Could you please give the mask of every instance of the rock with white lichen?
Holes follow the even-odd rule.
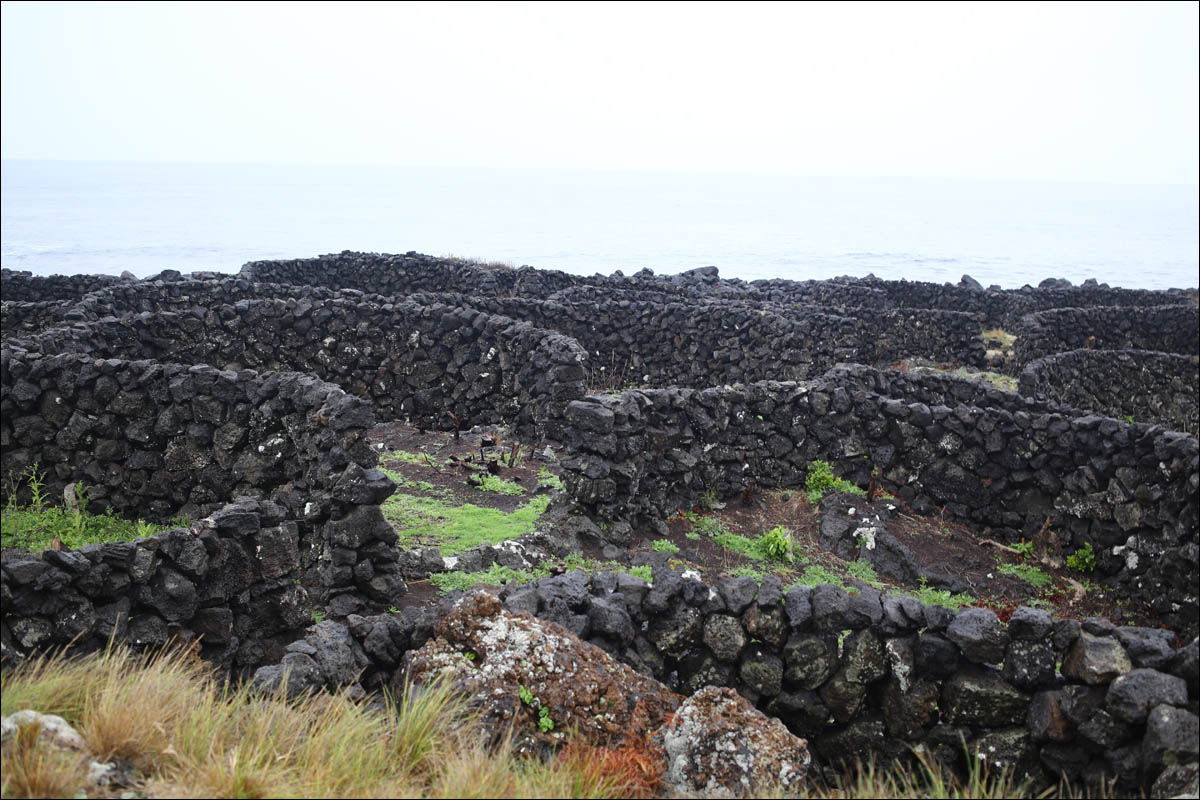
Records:
[[[791,734],[779,720],[766,716],[733,689],[709,686],[692,695],[651,739],[666,752],[667,764],[664,781],[672,789],[684,795],[700,794],[710,797],[754,796],[773,789],[792,790],[803,781],[811,761],[806,741]]]

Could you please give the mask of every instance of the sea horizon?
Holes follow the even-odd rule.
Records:
[[[87,273],[153,275],[165,269],[235,273],[249,260],[310,257],[344,250],[458,256],[585,274],[651,270],[660,275],[714,265],[725,278],[821,279],[845,275],[954,283],[967,273],[981,283],[1010,289],[1052,278],[1152,289],[1196,287],[1200,246],[1196,184],[1008,180],[995,178],[814,176],[749,173],[489,167],[434,167],[41,160],[3,159],[0,265],[41,275]]]

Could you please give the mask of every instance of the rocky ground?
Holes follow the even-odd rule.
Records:
[[[831,583],[853,589],[866,585],[951,606],[974,605],[991,608],[1005,621],[1019,604],[1043,608],[1060,617],[1084,619],[1098,615],[1125,624],[1159,627],[1149,609],[1116,597],[1087,573],[1068,566],[1060,554],[1046,552],[1038,542],[1008,544],[993,541],[963,525],[937,516],[916,515],[891,496],[828,495],[818,504],[810,503],[802,489],[765,490],[692,509],[680,509],[665,525],[666,532],[636,529],[630,549],[586,544],[581,551],[565,552],[563,542],[536,534],[555,515],[543,516],[549,502],[562,492],[554,449],[510,440],[500,430],[477,429],[459,434],[419,430],[399,422],[376,426],[372,436],[382,464],[399,486],[384,508],[413,564],[401,607],[432,604],[446,591],[480,582],[496,584],[527,580],[572,569],[613,571],[676,562],[696,570],[709,582],[721,576],[777,574],[785,585]],[[790,537],[790,556],[769,557],[756,545],[765,533],[781,527]]]

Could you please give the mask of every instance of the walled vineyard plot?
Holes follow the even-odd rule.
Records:
[[[84,481],[97,508],[162,521],[185,513],[196,523],[141,541],[3,556],[3,656],[15,659],[52,646],[100,647],[112,636],[150,647],[175,636],[201,636],[204,657],[237,670],[274,669],[282,644],[301,637],[316,610],[347,622],[322,622],[308,650],[337,633],[369,688],[389,680],[404,653],[429,639],[433,610],[380,614],[406,592],[396,536],[379,509],[395,487],[380,470],[366,434],[377,421],[404,419],[432,429],[503,423],[528,440],[553,441],[561,452],[569,516],[614,546],[706,496],[802,485],[808,464],[820,458],[860,486],[873,478],[917,513],[939,510],[1002,542],[1051,529],[1064,553],[1090,545],[1108,589],[1149,603],[1174,633],[1054,619],[1025,608],[1005,624],[984,608],[952,613],[908,598],[738,579],[711,586],[661,568],[650,585],[629,576],[567,574],[504,593],[507,606],[554,620],[680,692],[713,683],[736,687],[831,758],[841,751],[896,755],[901,741],[951,749],[960,736],[1032,774],[1112,775],[1147,787],[1196,738],[1198,541],[1197,334],[1195,293],[1056,286],[1015,291],[870,279],[811,282],[722,280],[712,267],[673,276],[578,276],[529,268],[493,269],[458,260],[346,253],[312,259],[247,264],[239,276],[167,273],[141,281],[92,276],[41,278],[4,271],[0,473],[16,476],[37,463],[51,497]],[[983,364],[982,329],[1001,326],[1015,333],[1019,394],[949,375],[914,375],[886,367],[910,356],[970,366]],[[341,683],[345,674],[318,659],[306,673],[314,686]],[[6,480],[4,499],[28,500],[25,487]]]

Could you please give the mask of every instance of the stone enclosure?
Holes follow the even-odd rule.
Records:
[[[1173,760],[1196,761],[1198,536],[1197,317],[1195,294],[1059,285],[1014,290],[864,279],[812,282],[723,280],[712,267],[673,276],[576,276],[527,268],[497,269],[421,256],[342,255],[246,265],[239,276],[167,273],[141,281],[95,276],[40,278],[4,271],[0,368],[0,473],[8,477],[38,463],[52,497],[77,480],[91,487],[95,507],[162,522],[184,513],[198,522],[147,540],[40,554],[4,553],[3,655],[11,659],[52,646],[100,647],[112,636],[145,646],[198,635],[206,659],[243,671],[268,668],[305,636],[314,609],[331,615],[282,658],[304,665],[312,685],[383,684],[431,634],[435,611],[382,614],[405,590],[402,553],[378,506],[393,491],[364,435],[378,421],[401,419],[441,430],[497,423],[559,447],[567,488],[562,510],[593,536],[617,546],[708,492],[726,498],[752,488],[799,486],[811,460],[828,460],[839,474],[863,486],[872,476],[916,512],[940,511],[1003,543],[1030,537],[1050,519],[1065,551],[1093,544],[1099,575],[1114,592],[1147,600],[1174,633],[1054,619],[1024,608],[1005,624],[981,608],[954,613],[904,598],[736,580],[710,587],[659,564],[650,585],[627,576],[568,574],[504,592],[504,606],[555,622],[678,692],[729,685],[812,743],[822,760],[850,751],[898,755],[897,742],[920,743],[948,755],[961,739],[1027,772],[1091,780],[1104,773],[1149,788]],[[911,356],[975,367],[985,364],[982,330],[999,325],[1018,336],[1010,369],[1021,376],[1017,394],[949,375],[919,376],[889,368]]]

